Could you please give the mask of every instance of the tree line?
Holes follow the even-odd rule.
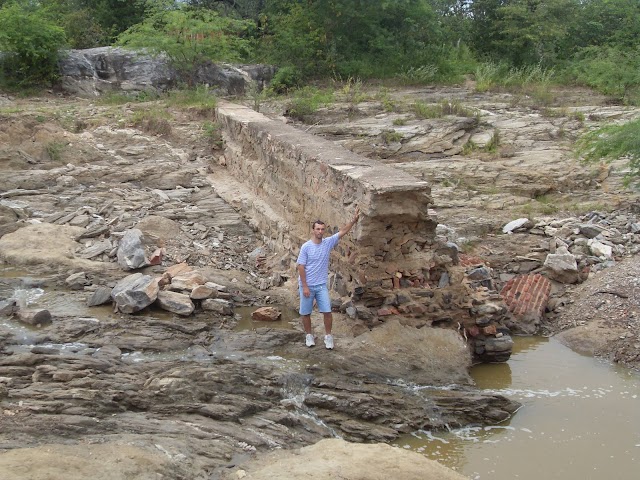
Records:
[[[166,53],[178,69],[187,69],[201,61],[266,62],[280,66],[278,81],[286,90],[310,78],[375,78],[404,77],[419,82],[457,82],[489,64],[497,77],[512,69],[526,69],[535,66],[538,72],[551,72],[557,82],[588,85],[629,104],[640,104],[640,2],[636,0],[39,0],[0,0],[0,45],[3,83],[20,85],[49,82],[55,79],[57,55],[61,49],[120,45]]]

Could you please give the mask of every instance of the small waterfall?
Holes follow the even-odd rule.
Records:
[[[283,398],[282,404],[293,409],[299,417],[307,419],[329,431],[334,438],[343,439],[340,435],[317,416],[316,413],[305,405],[304,401],[309,392],[310,387],[313,379],[313,375],[296,373],[289,373],[283,377],[282,389],[281,390]]]

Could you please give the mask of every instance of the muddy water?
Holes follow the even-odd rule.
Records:
[[[299,313],[294,309],[287,306],[279,305],[269,305],[281,311],[280,320],[272,322],[256,321],[252,320],[251,315],[258,307],[237,307],[234,311],[238,322],[235,328],[236,331],[247,330],[254,330],[260,328],[295,329],[296,325],[300,324]]]
[[[524,405],[510,421],[494,427],[460,429],[445,433],[422,432],[402,438],[396,445],[415,450],[474,479],[508,480],[515,479],[531,480],[548,479],[576,480],[606,478],[628,480],[640,478],[640,376],[610,364],[574,353],[554,339],[518,338],[510,362],[506,364],[476,366],[472,373],[478,386],[520,401]]]

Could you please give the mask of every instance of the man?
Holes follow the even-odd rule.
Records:
[[[323,239],[326,227],[324,222],[318,220],[312,223],[312,238],[302,245],[297,261],[299,277],[300,307],[299,312],[301,316],[306,336],[305,343],[307,347],[314,347],[315,341],[311,327],[311,315],[314,299],[318,307],[318,311],[324,314],[325,335],[324,340],[326,349],[334,349],[334,343],[332,332],[332,322],[331,303],[327,286],[330,252],[338,243],[340,239],[349,232],[358,220],[360,212],[359,207],[356,207],[353,219],[332,236]]]

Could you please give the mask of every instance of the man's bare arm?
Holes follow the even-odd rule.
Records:
[[[306,275],[305,265],[300,264],[299,263],[297,267],[299,275],[303,291],[303,295],[308,298],[310,294],[310,291],[307,284]]]
[[[360,212],[359,206],[357,207],[356,207],[354,215],[351,221],[343,226],[339,231],[338,234],[339,238],[341,238],[348,233],[357,222],[359,218]]]

